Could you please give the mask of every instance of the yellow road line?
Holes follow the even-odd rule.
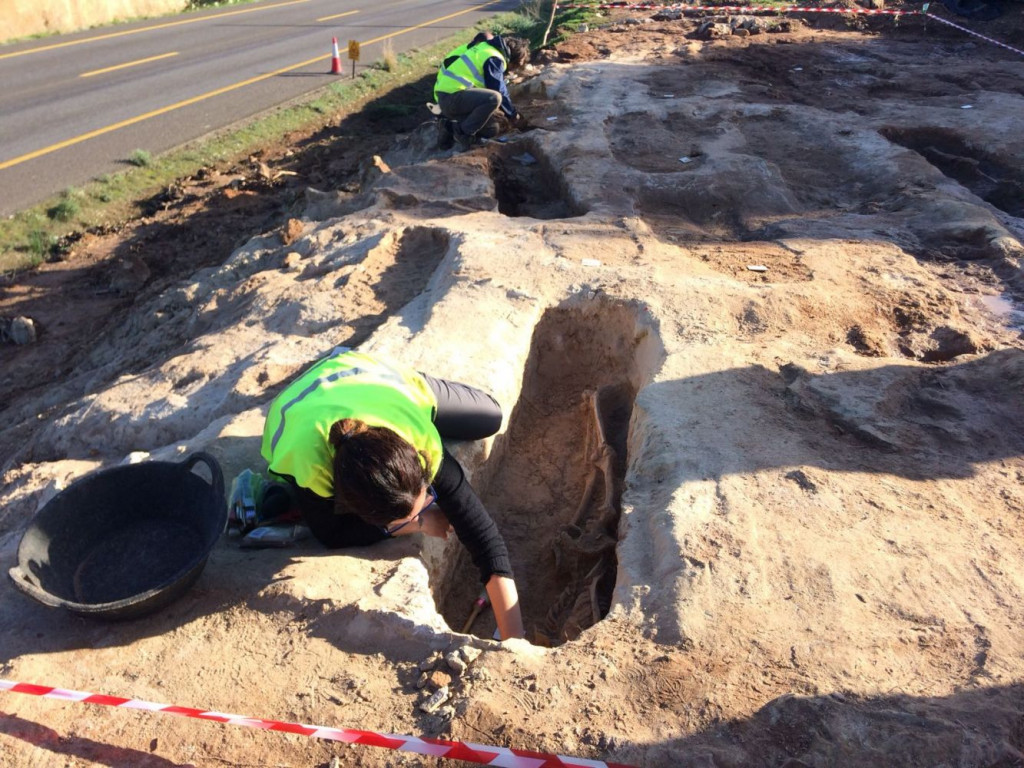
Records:
[[[357,10],[347,12],[319,18],[314,21],[321,22],[355,14],[360,12]]]
[[[106,73],[150,62],[172,57],[178,55],[178,52],[172,52],[113,66],[80,74],[79,78],[84,78]]]
[[[87,133],[83,134],[0,163],[0,171],[53,152],[152,118],[261,81],[269,79],[278,75],[332,58],[333,53],[314,58],[202,94]],[[361,45],[367,45],[404,34],[451,18],[473,12],[497,3],[502,0],[490,0],[479,5],[408,28],[363,42]]]
[[[256,7],[187,19],[101,35],[94,37],[71,41],[15,52],[0,55],[0,60],[25,55],[114,38],[149,31],[222,18],[237,15],[265,10],[310,1],[308,0],[287,0],[275,4]]]

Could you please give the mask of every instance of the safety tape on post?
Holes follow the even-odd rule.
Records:
[[[423,737],[384,734],[361,730],[318,726],[264,719],[150,702],[134,699],[70,690],[0,679],[0,690],[70,702],[96,704],[186,717],[226,724],[287,733],[329,740],[406,752],[505,768],[636,768],[629,765],[465,742],[452,741]]]

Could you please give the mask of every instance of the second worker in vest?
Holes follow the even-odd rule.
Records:
[[[439,123],[438,149],[449,149],[455,142],[463,151],[478,141],[482,130],[499,111],[511,122],[518,120],[518,113],[511,101],[505,79],[505,72],[518,70],[528,62],[530,54],[528,41],[515,37],[504,37],[482,31],[469,43],[453,50],[445,58],[439,70],[434,89],[434,97],[442,113]]]
[[[332,548],[368,545],[395,536],[417,533],[446,538],[451,527],[472,556],[485,585],[502,639],[525,636],[507,549],[503,537],[442,440],[478,440],[497,433],[502,421],[501,407],[490,395],[467,385],[443,380],[393,365],[358,351],[339,348],[304,372],[272,401],[265,424],[261,450],[272,474],[289,482],[305,521],[318,541]]]

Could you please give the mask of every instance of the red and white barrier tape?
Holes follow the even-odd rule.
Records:
[[[581,2],[579,3],[559,4],[563,8],[609,9],[620,10],[676,10],[684,12],[769,13],[788,13],[792,12],[837,14],[876,15],[899,17],[904,16],[922,16],[939,22],[1018,54],[1024,55],[1024,51],[974,31],[928,12],[929,3],[925,4],[921,10],[900,10],[829,7],[782,6],[697,6],[681,4],[668,5],[652,3],[602,3],[598,4]]]
[[[649,4],[644,3],[638,4],[612,3],[601,4],[578,3],[574,4],[560,4],[560,8],[577,8],[631,10],[677,10],[683,12],[699,11],[704,12],[733,12],[743,13],[766,12],[778,13],[791,12],[841,14],[902,16],[921,15],[921,11],[911,10],[894,10],[884,9],[880,10],[859,8],[834,8],[795,6],[757,6],[753,5],[735,6],[718,5],[714,6],[671,5]]]
[[[634,768],[628,765],[471,743],[421,737],[383,734],[367,731],[307,725],[249,717],[111,696],[10,681],[0,679],[0,690],[66,701],[96,704],[182,716],[226,724],[294,734],[342,742],[376,747],[506,768]]]
[[[925,11],[922,15],[934,20],[955,28],[968,34],[982,39],[1000,47],[1024,56],[1024,51],[983,35],[946,19],[936,16]]]

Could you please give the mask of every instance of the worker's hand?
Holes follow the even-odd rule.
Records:
[[[448,537],[452,530],[452,526],[440,508],[435,504],[423,511],[417,521],[420,525],[415,526],[416,532],[421,532],[427,535],[447,540]]]

